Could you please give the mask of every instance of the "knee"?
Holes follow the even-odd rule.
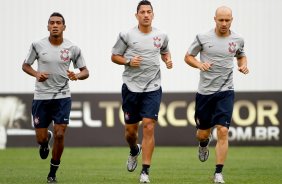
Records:
[[[228,128],[223,126],[219,126],[218,128],[217,126],[217,135],[218,139],[227,139],[228,137]]]
[[[145,124],[144,125],[144,129],[148,129],[146,130],[150,131],[154,130],[154,124],[152,123],[147,123]]]
[[[59,140],[63,140],[64,138],[64,132],[62,131],[57,131],[56,133],[55,131],[54,139]]]
[[[149,135],[155,134],[154,133],[154,123],[150,122],[151,123],[145,123],[143,126],[143,133]]]

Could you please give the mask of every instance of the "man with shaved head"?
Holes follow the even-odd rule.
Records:
[[[189,48],[185,56],[185,62],[189,65],[200,70],[200,80],[196,97],[195,118],[197,130],[196,136],[199,142],[199,150],[198,154],[199,160],[203,162],[207,160],[209,155],[208,147],[212,137],[211,132],[214,127],[217,131],[217,141],[215,149],[216,153],[216,164],[214,176],[214,183],[224,183],[222,172],[228,149],[228,132],[231,121],[233,109],[234,99],[233,74],[233,60],[235,56],[237,60],[238,71],[244,74],[250,73],[247,66],[247,59],[244,50],[244,41],[241,36],[230,30],[233,19],[232,14],[232,10],[228,7],[222,6],[216,9],[214,20],[216,25],[215,28],[206,33],[197,35],[194,41]],[[195,57],[200,53],[200,61]]]

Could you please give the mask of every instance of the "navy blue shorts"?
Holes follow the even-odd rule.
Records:
[[[58,99],[44,100],[33,100],[32,104],[32,108],[33,122],[35,128],[48,128],[48,127],[53,120],[55,124],[67,124],[69,123],[69,119],[71,107],[71,98],[69,97],[67,98]]]
[[[153,119],[157,121],[158,117],[158,112],[159,112],[162,95],[162,90],[161,88],[156,91],[146,92],[140,93],[132,92],[127,88],[126,84],[123,84],[122,89],[122,107],[124,114],[124,119],[126,124],[132,124],[137,123],[143,119],[144,118],[149,118]]]
[[[196,96],[195,119],[197,128],[205,130],[213,127],[216,125],[221,125],[226,127],[229,128],[231,121],[233,109],[234,101],[234,92],[235,91],[231,90],[229,91],[219,92],[209,95],[202,95],[198,93],[197,92]]]

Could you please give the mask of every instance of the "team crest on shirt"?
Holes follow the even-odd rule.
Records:
[[[236,51],[236,43],[232,42],[230,43],[229,44],[229,49],[228,49],[230,53],[234,54]]]
[[[60,51],[61,53],[60,57],[62,61],[67,62],[65,61],[69,61],[70,57],[69,54],[69,50],[65,49],[64,49]]]
[[[160,39],[157,35],[156,37],[153,37],[154,42],[154,46],[157,48],[160,48],[161,46],[161,37]]]
[[[40,121],[39,122],[39,117],[34,117],[34,125],[38,125]]]

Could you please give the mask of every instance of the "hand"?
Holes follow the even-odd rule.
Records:
[[[78,76],[78,74],[76,74],[72,71],[67,70],[67,75],[70,80],[75,81],[79,79]]]
[[[36,78],[38,82],[43,82],[48,79],[49,74],[45,72],[37,72],[36,74]]]
[[[141,56],[136,56],[132,58],[129,64],[129,66],[134,67],[140,67],[140,65],[143,59]]]
[[[214,63],[205,62],[203,63],[201,63],[199,69],[202,71],[208,71],[211,67],[213,64]]]
[[[237,69],[242,73],[245,74],[247,74],[249,73],[248,67],[245,65],[242,66]]]
[[[173,65],[172,61],[170,59],[165,62],[167,69],[172,69]]]

